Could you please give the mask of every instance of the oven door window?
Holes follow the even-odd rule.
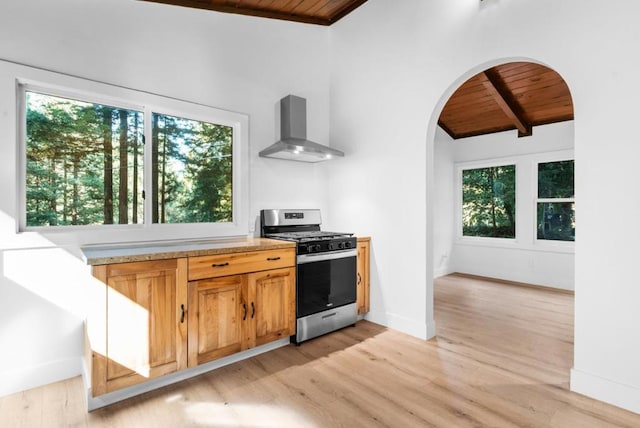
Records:
[[[297,318],[302,317],[336,307],[355,302],[356,298],[356,257],[351,257],[300,264],[297,267]]]

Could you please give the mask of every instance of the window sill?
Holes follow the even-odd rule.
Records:
[[[536,240],[537,241],[527,243],[517,240],[519,239],[494,238],[458,237],[453,245],[472,247],[497,248],[521,251],[530,251],[550,253],[571,254],[575,254],[575,246],[574,242],[548,242]]]

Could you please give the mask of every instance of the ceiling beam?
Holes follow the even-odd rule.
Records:
[[[526,119],[521,109],[497,71],[493,69],[488,69],[481,73],[485,77],[482,80],[483,85],[506,115],[513,123],[518,130],[518,137],[528,136],[532,135],[532,125]]]

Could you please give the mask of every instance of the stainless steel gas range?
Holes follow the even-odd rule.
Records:
[[[295,344],[353,324],[357,321],[356,290],[357,246],[356,238],[350,233],[341,233],[320,231],[321,217],[320,210],[314,209],[295,210],[287,209],[261,210],[261,233],[263,237],[297,242],[296,314],[297,322],[296,335],[291,338]]]

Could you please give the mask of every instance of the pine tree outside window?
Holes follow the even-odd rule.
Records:
[[[152,158],[153,171],[152,176],[152,209],[153,223],[188,223],[232,221],[232,153],[233,131],[231,127],[157,113],[153,113],[152,118],[153,147]]]
[[[55,226],[111,224],[135,224],[143,221],[142,186],[143,159],[142,154],[143,114],[139,111],[91,103],[28,91],[26,97],[26,226]]]
[[[23,117],[23,217],[20,230],[93,226],[177,223],[196,223],[233,224],[237,210],[234,201],[239,200],[237,180],[240,175],[234,162],[237,128],[227,119],[222,121],[194,119],[185,114],[165,114],[148,107],[132,108],[130,104],[92,102],[79,96],[70,96],[28,85],[22,85]],[[203,106],[194,106],[200,112]]]

